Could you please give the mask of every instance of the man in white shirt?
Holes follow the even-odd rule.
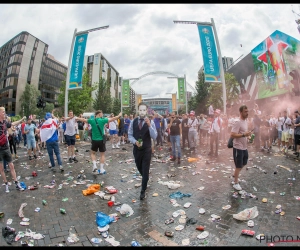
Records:
[[[280,147],[282,146],[281,137],[282,139],[282,126],[283,122],[282,120],[283,116],[282,118],[281,113],[280,111],[277,118],[274,119],[276,119],[275,124],[277,130],[277,134],[278,138],[277,136],[278,151],[280,151]]]
[[[213,119],[214,115],[214,111],[212,103],[209,107],[209,108],[208,112],[209,110],[208,114],[209,112],[209,117],[212,117]]]
[[[282,135],[281,139],[283,146],[282,151],[285,153],[287,153],[289,145],[289,140],[290,134],[289,136],[289,131],[291,124],[291,119],[287,116],[287,112],[286,110],[283,112],[284,116],[282,119],[282,127],[281,125],[282,131]]]
[[[197,134],[197,132],[199,123],[197,119],[195,117],[195,113],[196,112],[192,111],[190,112],[190,116],[188,120],[187,126],[189,127],[188,136],[188,137],[190,148],[193,151],[197,145],[198,132]]]
[[[66,125],[66,129],[64,133],[65,137],[68,147],[68,153],[69,163],[71,163],[74,161],[76,164],[78,161],[75,156],[75,145],[76,137],[75,139],[77,121],[77,117],[75,117],[72,110],[69,110],[68,115],[69,116],[65,118]]]
[[[211,126],[208,132],[210,135],[210,151],[208,155],[211,156],[213,155],[217,157],[218,155],[219,137],[222,125],[222,119],[219,117],[221,112],[218,108],[214,112],[214,118],[212,122]],[[215,143],[216,151],[215,149],[215,154],[213,154],[213,144]]]

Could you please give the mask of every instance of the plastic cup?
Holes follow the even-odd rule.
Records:
[[[111,207],[115,204],[114,203],[113,201],[108,201],[108,203],[107,203],[109,207]]]

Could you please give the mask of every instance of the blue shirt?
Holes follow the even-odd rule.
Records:
[[[26,124],[24,128],[24,131],[30,131],[26,134],[26,138],[27,138],[31,139],[35,137],[34,130],[36,127],[34,124],[29,124],[31,125]]]
[[[133,124],[134,118],[130,123],[128,131],[128,137],[129,141],[133,144],[136,144],[136,140],[137,141],[133,136]],[[153,140],[156,140],[157,135],[157,131],[154,123],[152,120],[150,121],[151,125],[149,128],[150,135]],[[145,122],[143,119],[142,126],[146,123]],[[138,118],[138,123],[140,122],[140,118]]]
[[[129,126],[129,125],[131,121],[129,118],[127,118],[125,119],[124,128],[128,130]]]

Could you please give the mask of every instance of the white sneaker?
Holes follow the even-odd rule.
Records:
[[[19,182],[16,184],[16,188],[20,191],[24,191],[24,188],[22,188]]]
[[[288,151],[288,147],[286,147],[284,152],[287,153]]]
[[[113,143],[112,146],[113,150],[115,147],[115,145]]]
[[[238,184],[235,184],[234,183],[233,188],[240,191],[241,190],[242,190],[241,186],[237,183]]]
[[[5,192],[7,193],[11,192],[9,191],[9,187],[10,186],[6,185],[5,184],[6,188]]]
[[[93,168],[92,172],[96,172],[97,170],[97,166],[93,166]]]
[[[118,144],[117,143],[116,148],[120,149],[118,148],[120,148]]]
[[[64,169],[62,165],[60,165],[59,168],[61,171],[64,171]]]
[[[122,144],[123,145],[126,143],[123,141]]]

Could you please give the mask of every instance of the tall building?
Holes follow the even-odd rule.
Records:
[[[229,57],[222,57],[222,61],[224,72],[226,72],[232,65],[233,67],[233,58]]]
[[[21,106],[19,100],[25,89],[26,84],[31,84],[41,91],[42,96],[45,98],[45,101],[57,104],[57,97],[61,85],[61,81],[65,80],[68,67],[55,60],[53,56],[47,54],[48,49],[48,45],[24,30],[0,47],[0,106],[4,106],[8,115],[13,116],[18,114],[22,115]]]
[[[97,82],[98,84],[100,81],[100,79],[105,79],[110,86],[110,91],[111,97],[121,99],[121,80],[118,72],[101,53],[96,53],[93,55],[86,55],[84,61],[84,65],[87,70],[88,75],[89,73],[90,84]],[[97,91],[98,90],[96,90],[92,92],[92,94],[93,99],[95,99]]]

